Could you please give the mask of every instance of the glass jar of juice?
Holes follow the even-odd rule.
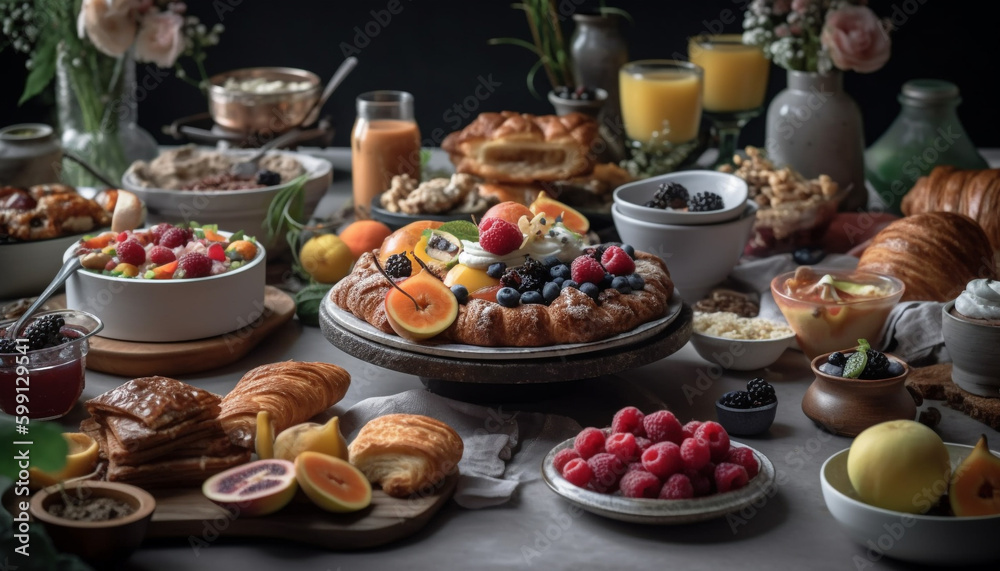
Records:
[[[411,93],[400,91],[374,91],[361,94],[357,99],[357,118],[353,128],[351,140],[353,196],[355,216],[360,219],[369,218],[371,202],[376,196],[389,189],[392,177],[404,174],[420,179],[420,133],[414,117],[414,99]]]

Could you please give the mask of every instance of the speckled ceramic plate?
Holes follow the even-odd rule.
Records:
[[[665,317],[644,324],[630,331],[597,342],[564,344],[541,347],[484,347],[464,344],[427,342],[417,343],[406,340],[396,335],[383,332],[373,327],[365,321],[336,306],[328,295],[322,302],[335,322],[354,334],[369,340],[391,347],[431,356],[467,359],[498,360],[544,358],[575,355],[614,348],[637,342],[653,336],[662,331],[674,321],[680,313],[683,301],[675,292],[668,305],[668,312]]]
[[[553,466],[553,459],[559,451],[573,446],[573,438],[558,445],[545,457],[542,467],[543,479],[551,489],[568,501],[587,511],[609,518],[628,522],[659,525],[692,523],[716,518],[738,511],[774,492],[775,471],[773,465],[763,454],[751,448],[760,465],[759,473],[743,488],[725,493],[685,500],[636,499],[623,497],[619,494],[604,494],[578,487],[564,479]],[[731,445],[735,447],[750,447],[732,440]]]

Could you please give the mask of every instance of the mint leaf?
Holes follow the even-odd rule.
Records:
[[[457,220],[444,223],[438,230],[449,233],[460,240],[464,240],[476,243],[479,239],[479,234],[478,227],[470,221],[464,220]]]

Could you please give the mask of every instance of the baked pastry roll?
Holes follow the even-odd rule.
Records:
[[[591,149],[597,137],[598,127],[596,120],[579,112],[562,116],[549,115],[541,116],[504,111],[499,113],[482,113],[464,129],[449,134],[442,143],[442,148],[447,151],[458,173],[470,173],[491,181],[512,183],[564,180],[591,170],[595,164]]]
[[[350,374],[339,366],[321,362],[307,362],[288,361],[259,366],[247,372],[232,390],[222,400],[219,418],[223,428],[235,445],[253,449],[256,430],[256,418],[259,411],[268,409],[276,433],[296,424],[302,423],[340,401],[345,395],[350,383]]]
[[[964,170],[948,165],[935,167],[927,176],[919,178],[913,187],[902,199],[901,208],[904,215],[910,215],[936,211],[954,212],[967,215],[981,225],[990,241],[994,251],[1000,253],[1000,169]]]
[[[349,447],[349,462],[363,472],[373,484],[379,484],[385,493],[394,497],[405,498],[421,490],[435,485],[456,471],[464,449],[463,441],[456,431],[443,422],[423,415],[407,414],[389,414],[374,419],[365,424]]]

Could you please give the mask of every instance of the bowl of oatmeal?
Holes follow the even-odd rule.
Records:
[[[707,312],[695,311],[693,321],[693,330],[691,342],[697,352],[705,359],[725,369],[744,371],[764,368],[776,362],[787,348],[794,346],[796,333],[786,324],[758,317],[743,317],[731,312]]]
[[[122,177],[123,187],[135,193],[147,206],[147,224],[168,223],[172,224],[211,221],[224,228],[243,231],[256,237],[264,243],[272,256],[282,253],[287,246],[282,235],[269,240],[265,222],[269,205],[278,193],[302,179],[304,197],[303,216],[310,217],[332,182],[332,164],[324,159],[290,151],[270,151],[260,161],[261,170],[250,179],[240,180],[228,173],[231,165],[247,158],[254,153],[254,149],[234,149],[220,150],[192,145],[187,145],[166,150],[151,161],[135,161]]]

